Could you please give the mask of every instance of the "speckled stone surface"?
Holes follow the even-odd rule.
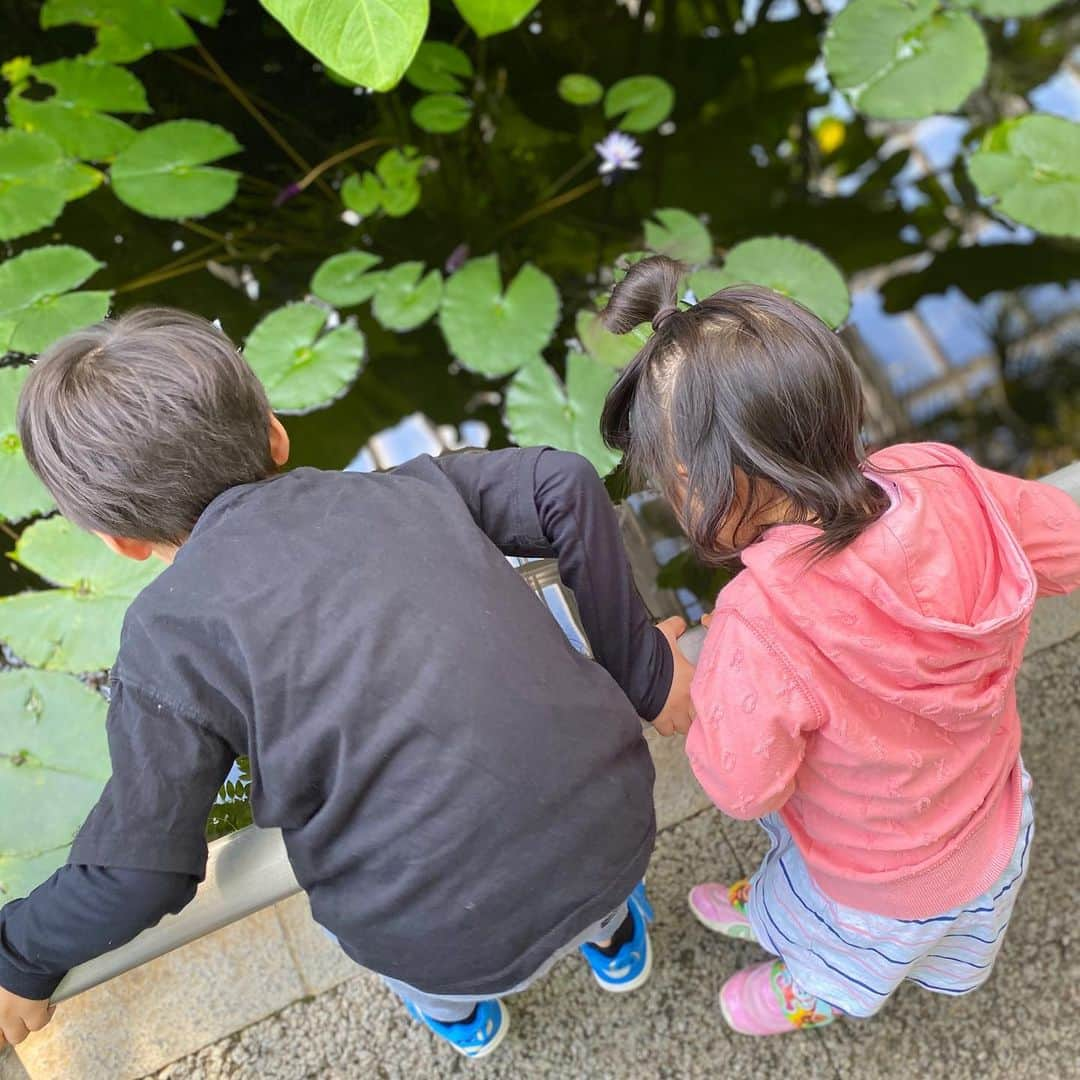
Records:
[[[599,991],[577,958],[565,959],[537,988],[510,1000],[514,1024],[508,1041],[487,1062],[467,1063],[410,1020],[377,979],[363,972],[320,996],[295,1004],[156,1073],[156,1080],[413,1080],[460,1075],[505,1080],[589,1077],[597,1080],[796,1077],[800,1080],[1064,1080],[1080,1076],[1080,955],[1077,938],[1080,856],[1074,821],[1080,762],[1080,637],[1031,657],[1017,687],[1025,726],[1024,758],[1036,781],[1037,829],[1030,872],[995,973],[986,987],[966,999],[948,999],[906,986],[877,1018],[763,1041],[737,1036],[725,1030],[714,1001],[726,975],[760,955],[756,947],[713,937],[691,918],[684,894],[696,880],[729,879],[754,866],[765,845],[755,826],[727,822],[709,809],[662,833],[648,883],[658,915],[653,937],[658,961],[650,984],[625,999]],[[150,1022],[133,1011],[127,1022],[133,1026]]]

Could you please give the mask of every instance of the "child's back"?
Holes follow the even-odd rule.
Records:
[[[742,554],[746,570],[722,592],[695,683],[695,695],[701,702],[722,700],[742,703],[748,724],[725,723],[719,755],[709,714],[700,716],[687,744],[700,778],[715,800],[740,816],[758,817],[778,807],[815,879],[828,894],[851,906],[905,918],[930,916],[976,896],[1002,873],[1016,841],[1021,809],[1020,730],[1013,692],[1036,594],[1076,584],[1080,561],[1064,542],[1069,500],[1059,492],[981,470],[951,447],[925,444],[895,447],[872,458],[867,472],[889,492],[891,507],[843,551],[813,564],[795,549],[817,530],[807,525],[775,526]]]
[[[250,754],[254,819],[263,827],[282,827],[293,866],[320,922],[332,929],[354,959],[383,973],[443,994],[505,989],[533,972],[562,942],[562,925],[587,926],[625,900],[643,874],[653,842],[652,767],[637,715],[606,670],[571,650],[554,620],[480,528],[450,476],[484,466],[493,481],[501,455],[468,454],[439,464],[424,458],[383,476],[299,469],[266,482],[231,489],[209,506],[170,567],[133,602],[113,680],[112,729],[136,734],[115,761],[111,788],[75,843],[73,861],[111,865],[122,849],[127,865],[202,873],[205,813],[235,752]],[[513,472],[492,497],[493,531],[529,547],[529,521],[512,500],[531,497],[536,453],[509,452]],[[169,821],[170,843],[162,850],[163,827],[138,829],[125,808],[137,804],[141,820]],[[589,862],[588,873],[568,873],[567,860]]]

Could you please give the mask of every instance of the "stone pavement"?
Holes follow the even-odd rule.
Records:
[[[333,990],[302,1001],[154,1074],[157,1080],[418,1080],[463,1074],[486,1080],[581,1077],[598,1080],[797,1077],[801,1080],[937,1080],[1066,1080],[1080,1077],[1080,952],[1076,926],[1080,912],[1080,850],[1073,821],[1080,762],[1080,636],[1031,656],[1017,686],[1025,728],[1024,757],[1036,783],[1037,829],[1029,875],[995,973],[982,991],[954,1000],[906,986],[878,1018],[767,1040],[732,1035],[722,1023],[714,998],[725,976],[761,955],[756,947],[711,936],[688,914],[684,894],[696,880],[728,880],[754,868],[765,846],[755,825],[728,822],[712,811],[701,812],[661,833],[648,883],[658,918],[652,932],[657,964],[650,984],[625,999],[599,991],[576,958],[564,959],[542,984],[510,1000],[513,1027],[506,1043],[486,1062],[468,1063],[407,1018],[393,996],[365,972]]]

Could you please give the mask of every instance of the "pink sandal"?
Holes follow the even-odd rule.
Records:
[[[781,1035],[794,1030],[826,1026],[842,1014],[826,1003],[799,990],[782,960],[774,960],[742,969],[724,983],[719,994],[721,1012],[728,1025],[739,1033],[755,1036]]]

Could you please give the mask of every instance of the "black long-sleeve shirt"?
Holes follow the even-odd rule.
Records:
[[[319,918],[359,963],[436,993],[495,993],[519,983],[559,947],[626,897],[645,869],[653,842],[652,767],[636,714],[651,720],[664,705],[672,677],[672,657],[634,590],[612,507],[592,466],[574,454],[538,449],[421,458],[384,474],[338,474],[305,469],[227,491],[211,504],[169,568],[131,605],[113,673],[108,727],[113,776],[76,840],[68,864],[30,895],[0,909],[0,985],[27,998],[46,998],[69,968],[118,945],[189,901],[206,868],[205,818],[236,755],[251,757],[253,812],[258,825],[282,827],[293,866]],[[574,591],[598,666],[575,653],[503,554],[557,557],[563,578]]]

